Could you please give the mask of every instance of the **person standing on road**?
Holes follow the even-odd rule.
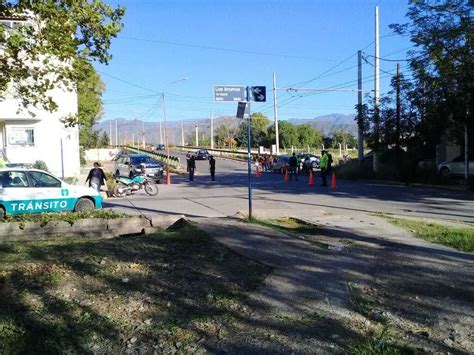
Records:
[[[328,160],[327,167],[327,175],[330,175],[332,171],[332,166],[333,160],[332,155],[330,151],[327,151]]]
[[[193,155],[192,155],[189,160],[188,166],[189,176],[189,181],[194,181],[194,174],[196,166],[195,160],[195,156]]]
[[[322,181],[321,185],[322,187],[326,187],[327,185],[327,174],[328,162],[329,158],[325,150],[321,151],[321,159],[319,165],[319,166],[321,170],[321,177]]]
[[[292,180],[292,176],[296,177],[295,178],[295,181],[298,181],[297,168],[298,161],[296,157],[295,153],[293,153],[289,160],[288,165],[289,163],[290,177],[290,181]]]
[[[89,186],[100,192],[100,186],[105,185],[106,179],[106,177],[98,162],[93,163],[94,167],[94,168],[90,170],[88,175],[86,179],[86,184],[89,180]]]
[[[188,173],[189,171],[189,162],[192,155],[190,151],[188,151],[188,153],[186,155],[187,171]]]
[[[210,173],[212,181],[215,181],[215,166],[216,162],[213,156],[212,155],[209,157],[209,161]]]

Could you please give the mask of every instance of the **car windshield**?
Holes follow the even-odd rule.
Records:
[[[147,156],[142,156],[138,157],[133,157],[131,158],[132,164],[157,164],[157,162],[153,159]]]

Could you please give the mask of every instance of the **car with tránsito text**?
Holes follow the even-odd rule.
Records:
[[[98,191],[89,187],[73,185],[69,184],[54,176],[44,171],[35,169],[9,168],[0,169],[0,220],[6,216],[30,213],[55,212],[66,211],[88,211],[102,207],[102,198]]]

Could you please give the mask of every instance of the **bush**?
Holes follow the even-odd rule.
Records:
[[[49,172],[48,168],[45,162],[41,160],[37,160],[33,165],[34,170],[35,169],[42,170],[48,172]]]

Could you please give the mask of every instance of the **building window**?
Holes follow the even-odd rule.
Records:
[[[34,146],[35,145],[34,128],[16,127],[12,127],[8,129],[8,143],[11,145]]]
[[[1,19],[0,22],[0,26],[2,26],[4,31],[4,39],[6,40],[13,31],[18,30],[18,28],[22,25],[26,23],[26,22],[21,20],[5,19]],[[0,40],[0,48],[3,48],[4,46],[1,39]]]

